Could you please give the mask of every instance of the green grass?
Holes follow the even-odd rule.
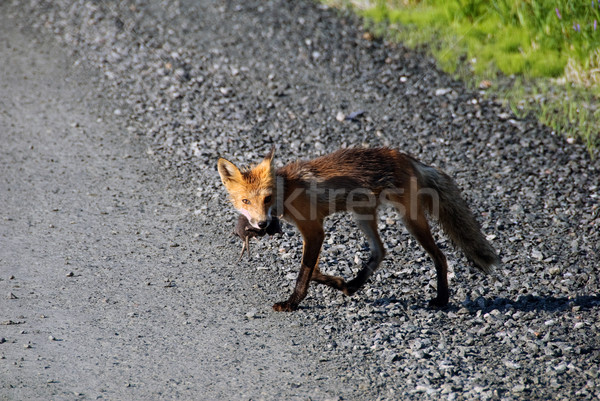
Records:
[[[367,28],[376,35],[403,42],[412,47],[425,45],[438,61],[442,69],[463,79],[474,87],[485,78],[495,84],[490,92],[502,95],[510,107],[521,115],[533,113],[544,123],[558,132],[573,138],[580,138],[592,152],[600,145],[600,112],[597,105],[600,92],[600,0],[356,0],[322,0],[339,7],[349,7],[363,16]]]
[[[600,144],[599,136],[600,110],[597,106],[597,96],[587,89],[574,86],[555,86],[552,81],[541,79],[526,79],[518,76],[512,83],[502,83],[493,88],[491,92],[502,97],[511,110],[519,119],[533,113],[538,120],[556,132],[564,135],[574,140],[578,139],[587,146],[592,156]]]
[[[506,75],[519,74],[529,77],[557,77],[562,75],[568,59],[572,59],[581,64],[586,64],[592,51],[600,47],[600,31],[594,29],[594,21],[600,21],[600,9],[596,0],[555,0],[450,0],[392,1],[379,0],[361,13],[374,23],[400,24],[411,29],[426,29],[431,36],[437,36],[441,42],[448,42],[460,48],[461,52],[456,51],[454,65],[460,57],[466,55],[476,72],[486,71],[491,64]]]

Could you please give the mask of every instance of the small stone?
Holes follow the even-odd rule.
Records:
[[[554,366],[555,371],[560,374],[564,373],[567,369],[567,364],[565,363],[563,363],[559,365],[555,367]]]
[[[346,117],[344,113],[340,111],[339,111],[336,116],[336,120],[340,122],[344,121]]]
[[[362,116],[365,112],[364,110],[360,110],[349,113],[346,117],[345,115],[345,120],[358,121],[358,118]]]
[[[427,391],[427,387],[421,385],[417,385],[415,388],[415,392],[425,392]]]
[[[534,249],[533,251],[532,249],[531,255],[533,258],[539,261],[540,261],[544,259],[544,257],[541,251]]]
[[[520,393],[524,391],[525,390],[525,386],[522,384],[516,384],[512,389],[512,391],[516,393]]]
[[[443,384],[442,384],[440,388],[441,388],[441,394],[448,394],[452,392],[452,385],[449,383],[445,383]]]
[[[8,296],[9,299],[18,299],[18,298],[15,294],[14,295],[11,291]]]
[[[504,363],[504,364],[507,368],[516,370],[521,368],[521,366],[520,364],[509,360],[505,360]]]
[[[70,271],[72,272],[67,273],[66,276],[69,277],[73,277],[74,276],[74,272]]]

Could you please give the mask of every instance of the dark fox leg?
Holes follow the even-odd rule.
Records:
[[[416,219],[412,219],[405,216],[404,221],[408,230],[427,252],[433,261],[436,269],[437,277],[437,296],[429,302],[429,306],[441,307],[446,306],[449,298],[449,294],[447,276],[447,263],[446,258],[435,242],[430,230],[430,228],[422,208],[419,208]]]
[[[297,224],[297,225],[303,236],[304,242],[301,268],[298,276],[294,290],[287,301],[277,303],[272,306],[275,311],[292,311],[297,309],[299,304],[306,296],[313,273],[318,261],[321,248],[324,238],[324,234],[322,221],[303,222],[303,225]]]
[[[323,274],[319,269],[317,265],[312,274],[311,280],[317,282],[317,283],[326,285],[343,292],[346,290],[347,285],[344,279],[340,277],[329,275]]]
[[[385,250],[382,242],[379,236],[377,224],[377,215],[375,210],[372,210],[367,213],[360,213],[356,220],[359,227],[364,233],[368,240],[371,252],[371,256],[367,262],[359,272],[355,278],[347,283],[345,290],[341,290],[347,295],[351,295],[360,289],[372,274],[378,267],[385,255]]]

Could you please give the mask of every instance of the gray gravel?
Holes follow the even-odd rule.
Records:
[[[89,75],[78,81],[92,107],[73,107],[88,117],[80,126],[57,126],[60,131],[104,131],[107,138],[92,135],[91,142],[111,142],[97,164],[111,164],[108,172],[91,180],[101,189],[91,190],[84,162],[71,182],[82,192],[101,192],[107,224],[117,226],[114,240],[102,240],[103,250],[94,249],[93,240],[75,246],[71,260],[51,247],[33,257],[35,247],[23,246],[17,256],[2,245],[0,286],[3,324],[0,328],[0,397],[13,398],[109,398],[195,398],[200,394],[209,399],[600,399],[600,283],[598,275],[600,233],[599,180],[600,162],[533,120],[519,120],[498,104],[438,71],[428,57],[399,45],[363,39],[358,20],[310,2],[262,1],[48,1],[3,2],[0,12],[19,26],[35,48],[62,47],[69,67]],[[382,210],[380,226],[389,255],[365,289],[350,299],[328,288],[312,287],[300,310],[289,315],[270,312],[272,303],[287,298],[295,279],[301,251],[301,236],[287,224],[282,238],[252,243],[252,262],[235,263],[241,243],[229,235],[236,221],[216,172],[218,155],[242,164],[256,160],[276,143],[278,163],[321,155],[344,146],[394,146],[447,171],[456,179],[504,263],[496,278],[483,277],[439,234],[438,239],[453,268],[450,307],[441,311],[426,308],[435,283],[433,264],[401,226],[392,210]],[[328,234],[321,259],[322,271],[350,277],[368,255],[367,243],[349,219],[339,215],[327,221]],[[66,225],[76,212],[89,217],[89,209],[49,205],[60,224],[42,219],[45,231]],[[49,280],[42,268],[7,266],[20,258],[30,264],[61,258],[62,268]],[[4,215],[2,240],[28,230],[19,215]],[[69,249],[86,233],[83,226],[56,244],[57,249]],[[101,239],[106,234],[97,217],[88,225]],[[130,253],[135,263],[125,263],[122,255]],[[9,148],[2,157],[19,154]]]

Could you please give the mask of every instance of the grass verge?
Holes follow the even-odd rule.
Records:
[[[349,9],[363,17],[367,29],[376,36],[402,42],[411,47],[426,45],[443,70],[466,82],[472,88],[486,86],[487,92],[505,101],[518,118],[531,114],[556,132],[584,143],[592,155],[600,148],[600,109],[597,104],[600,90],[600,0],[563,0],[322,0],[325,4],[344,9]]]

